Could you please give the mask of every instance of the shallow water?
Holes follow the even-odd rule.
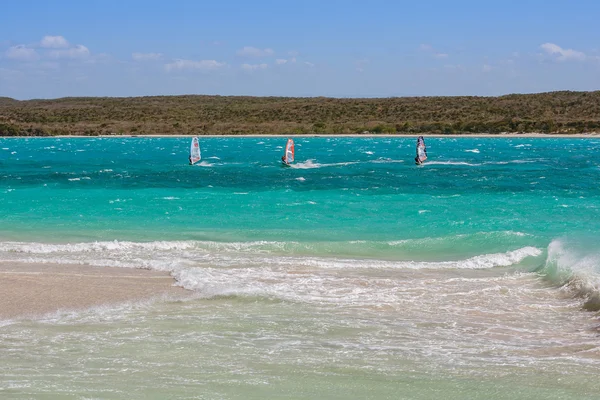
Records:
[[[188,138],[0,139],[0,262],[60,263],[165,270],[195,295],[185,302],[166,299],[0,322],[0,394],[13,399],[49,395],[80,398],[411,398],[476,398],[589,399],[597,397],[600,360],[597,311],[600,276],[600,152],[600,141],[589,139],[427,138],[429,162],[414,166],[414,139],[386,138],[296,138],[296,163],[289,169],[279,164],[284,138],[200,138],[203,160],[198,166],[187,166]]]

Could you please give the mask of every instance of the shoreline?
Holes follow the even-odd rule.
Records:
[[[392,137],[407,138],[416,138],[419,136],[439,138],[600,138],[600,132],[591,132],[589,133],[565,134],[529,133],[475,134],[368,134],[233,134],[211,135],[186,135],[148,134],[132,135],[128,134],[120,135],[67,135],[45,136],[0,136],[3,139],[13,139],[25,138],[29,139],[44,138],[116,138],[190,138],[196,136],[200,138],[267,138],[271,137],[276,138],[283,138],[292,137],[296,138],[307,137],[311,138],[344,137],[361,138],[359,137],[370,138],[383,137],[388,138]]]
[[[56,264],[36,264],[24,262],[1,262],[0,267],[0,321],[18,318],[37,317],[59,311],[79,311],[99,306],[106,306],[165,297],[181,298],[190,292],[173,285],[174,279],[166,272],[137,269]]]

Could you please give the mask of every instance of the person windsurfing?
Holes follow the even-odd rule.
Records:
[[[189,158],[188,156],[189,165],[192,165],[196,163],[201,160],[201,154],[200,147],[198,139],[198,137],[193,137],[191,142],[190,149]]]
[[[280,158],[284,166],[289,166],[294,160],[295,151],[293,139],[289,138],[286,144],[284,155]]]
[[[427,158],[426,146],[425,145],[423,136],[419,136],[417,140],[416,153],[415,162],[417,165],[421,165]]]

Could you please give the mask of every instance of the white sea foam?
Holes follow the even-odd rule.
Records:
[[[559,285],[564,289],[583,299],[585,308],[596,311],[600,309],[600,254],[595,248],[581,249],[577,250],[571,247],[561,240],[554,240],[549,244],[547,252],[548,253],[544,269],[549,279]]]
[[[509,163],[520,164],[535,163],[545,161],[544,159],[532,160],[522,159],[518,159],[520,160],[514,160],[508,161],[505,163],[511,164]],[[499,164],[500,164],[500,162],[496,163]]]
[[[83,253],[113,251],[130,251],[134,249],[138,249],[146,251],[151,250],[163,251],[168,250],[186,250],[194,247],[196,242],[192,241],[164,241],[142,242],[118,241],[103,241],[99,242],[89,242],[60,244],[56,244],[21,242],[0,242],[0,252],[36,254],[67,253]],[[120,201],[119,199],[114,201]]]
[[[356,164],[359,162],[349,162],[329,163],[327,164],[315,163],[314,160],[306,160],[308,161],[291,164],[290,165],[291,167],[297,169],[312,169],[328,167],[342,166],[353,165],[351,164]]]
[[[377,164],[398,163],[403,163],[406,161],[404,160],[396,160],[384,158],[379,158],[381,159],[373,160],[369,161],[369,162]]]
[[[478,153],[480,153],[480,150],[478,149],[472,149],[470,150],[465,150],[465,152]]]
[[[252,265],[246,265],[242,268],[232,267],[228,268],[208,266],[180,269],[172,273],[181,287],[196,291],[206,296],[234,295],[269,296],[295,301],[322,302],[331,302],[351,304],[398,304],[398,288],[396,279],[392,278],[349,273],[347,268],[389,268],[392,264],[397,268],[400,264],[404,268],[418,268],[423,266],[418,263],[392,263],[384,261],[307,259],[300,260],[296,259],[283,259],[277,264],[264,263]],[[462,264],[462,268],[486,268],[509,265],[531,255],[539,255],[539,250],[524,248],[512,252],[481,256],[460,262],[454,262],[444,268],[452,268]],[[435,263],[437,268],[443,263]]]
[[[542,251],[533,247],[526,247],[504,253],[485,254],[462,260],[450,261],[396,261],[373,259],[334,258],[332,257],[287,255],[288,251],[310,251],[310,245],[293,242],[237,242],[231,243],[183,241],[128,242],[124,241],[102,242],[63,244],[54,244],[15,242],[0,242],[0,261],[24,261],[36,263],[63,263],[150,269],[174,271],[191,267],[214,268],[245,268],[258,269],[262,268],[283,269],[294,268],[327,270],[332,269],[383,269],[387,270],[404,269],[484,269],[517,264],[526,258],[539,256]]]
[[[473,163],[454,161],[428,161],[421,165],[424,165],[422,166],[437,165],[447,165],[466,166],[481,166],[482,164],[477,163]]]

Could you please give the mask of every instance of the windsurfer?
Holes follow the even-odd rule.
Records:
[[[419,136],[417,140],[416,152],[415,163],[418,165],[422,165],[425,160],[427,160],[427,154],[423,136]]]

